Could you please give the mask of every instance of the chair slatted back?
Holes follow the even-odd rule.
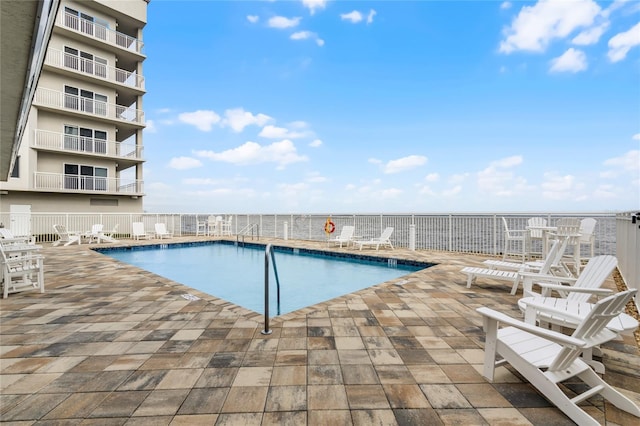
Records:
[[[577,218],[562,218],[557,221],[555,225],[558,230],[554,233],[560,237],[567,237],[569,240],[567,245],[574,245],[578,242],[580,230],[580,220]]]
[[[387,227],[382,233],[380,239],[380,241],[388,241],[391,236],[394,230],[394,228],[392,227]]]
[[[563,239],[561,240],[554,240],[545,260],[539,272],[539,273],[544,274],[548,274],[552,267],[559,265],[567,245],[567,239]]]
[[[355,230],[355,226],[347,225],[342,227],[340,235],[337,239],[344,240],[348,240],[352,238],[354,234]]]
[[[587,243],[591,242],[597,221],[593,218],[585,218],[580,221],[580,226],[579,233],[581,234],[580,241]]]
[[[132,225],[132,231],[133,235],[145,235],[146,233],[144,227],[144,223],[142,222],[133,222]]]
[[[624,311],[625,306],[630,299],[636,294],[637,290],[632,289],[609,296],[597,302],[589,313],[577,327],[572,336],[573,337],[587,342],[588,346],[594,346],[591,342],[600,343],[597,338],[600,333],[614,333],[606,328],[607,324],[615,317]],[[550,364],[549,371],[560,371],[569,368],[574,361],[581,355],[583,349],[578,347],[565,346]]]
[[[611,255],[600,255],[590,259],[573,286],[581,288],[600,288],[604,282],[610,275],[616,267],[618,262],[616,257]],[[577,302],[587,302],[591,295],[587,293],[580,293],[572,292],[568,294],[567,299]]]
[[[547,220],[541,217],[533,217],[527,220],[528,226],[533,227],[538,227],[542,226],[543,227],[547,225]],[[530,238],[543,239],[543,229],[530,229],[529,234]]]
[[[69,235],[65,225],[58,224],[54,224],[56,225],[53,225],[54,229],[59,236],[61,241],[69,241]]]

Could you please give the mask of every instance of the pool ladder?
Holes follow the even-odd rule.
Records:
[[[270,259],[273,266],[274,274],[276,281],[277,303],[277,315],[280,315],[280,284],[274,255],[274,251],[271,244],[267,244],[265,251],[265,285],[264,290],[265,298],[264,311],[265,313],[264,330],[260,332],[265,335],[271,334],[272,332],[269,327],[269,261]]]
[[[255,233],[255,237],[259,240],[259,225],[255,223],[251,224],[249,224],[242,229],[236,236],[236,246],[238,246],[240,241],[240,237],[242,238],[242,242],[244,245],[245,237],[251,234],[251,238],[253,241],[254,237],[254,233]]]

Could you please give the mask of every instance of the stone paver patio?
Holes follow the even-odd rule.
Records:
[[[466,276],[458,271],[464,266],[478,264],[485,258],[462,254],[403,250],[380,250],[379,255],[438,263],[434,267],[271,320],[272,335],[262,335],[263,316],[92,251],[89,246],[51,247],[45,244],[46,293],[24,292],[0,301],[0,416],[4,424],[106,425],[139,424],[160,425],[442,425],[569,425],[573,423],[508,366],[498,368],[496,381],[490,384],[481,375],[484,332],[476,307],[488,306],[520,318],[516,303],[518,296],[509,296],[509,284],[483,279],[467,290]],[[640,404],[640,354],[632,335],[603,347],[603,361],[608,369],[604,378]],[[594,397],[583,403],[585,409],[602,424],[636,425],[640,420]],[[328,249],[324,243],[268,240],[259,243]],[[181,297],[187,292],[202,298],[193,302]],[[125,245],[159,243],[123,241]],[[193,241],[197,238],[175,238],[169,241]],[[332,247],[327,250],[353,251]]]

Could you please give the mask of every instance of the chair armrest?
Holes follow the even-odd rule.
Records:
[[[559,317],[572,319],[579,324],[584,318],[580,316],[570,313],[563,309],[559,309],[548,305],[543,302],[546,297],[527,297],[520,300],[523,301],[523,299],[529,299],[524,301],[525,309],[525,322],[527,322],[527,318],[530,314],[530,310],[534,310],[541,313],[548,314],[557,314]]]
[[[488,319],[500,323],[511,326],[562,345],[567,345],[580,348],[586,346],[586,342],[558,332],[535,326],[513,318],[502,313],[486,307],[476,308],[476,311]]]
[[[537,283],[538,280],[558,282],[571,282],[575,283],[577,280],[577,278],[571,277],[564,277],[547,274],[542,274],[534,272],[523,271],[519,273],[522,278],[532,278]]]
[[[597,288],[586,288],[570,286],[566,286],[546,283],[535,283],[538,285],[546,289],[559,291],[580,293],[584,293],[600,295],[611,294],[613,291],[609,289]]]

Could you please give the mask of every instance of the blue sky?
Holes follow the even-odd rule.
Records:
[[[148,22],[144,32],[146,93],[143,106],[148,126],[145,130],[145,211],[247,213],[427,213],[433,212],[604,211],[640,209],[640,2],[579,0],[524,2],[472,1],[186,1],[152,0],[148,8]]]

